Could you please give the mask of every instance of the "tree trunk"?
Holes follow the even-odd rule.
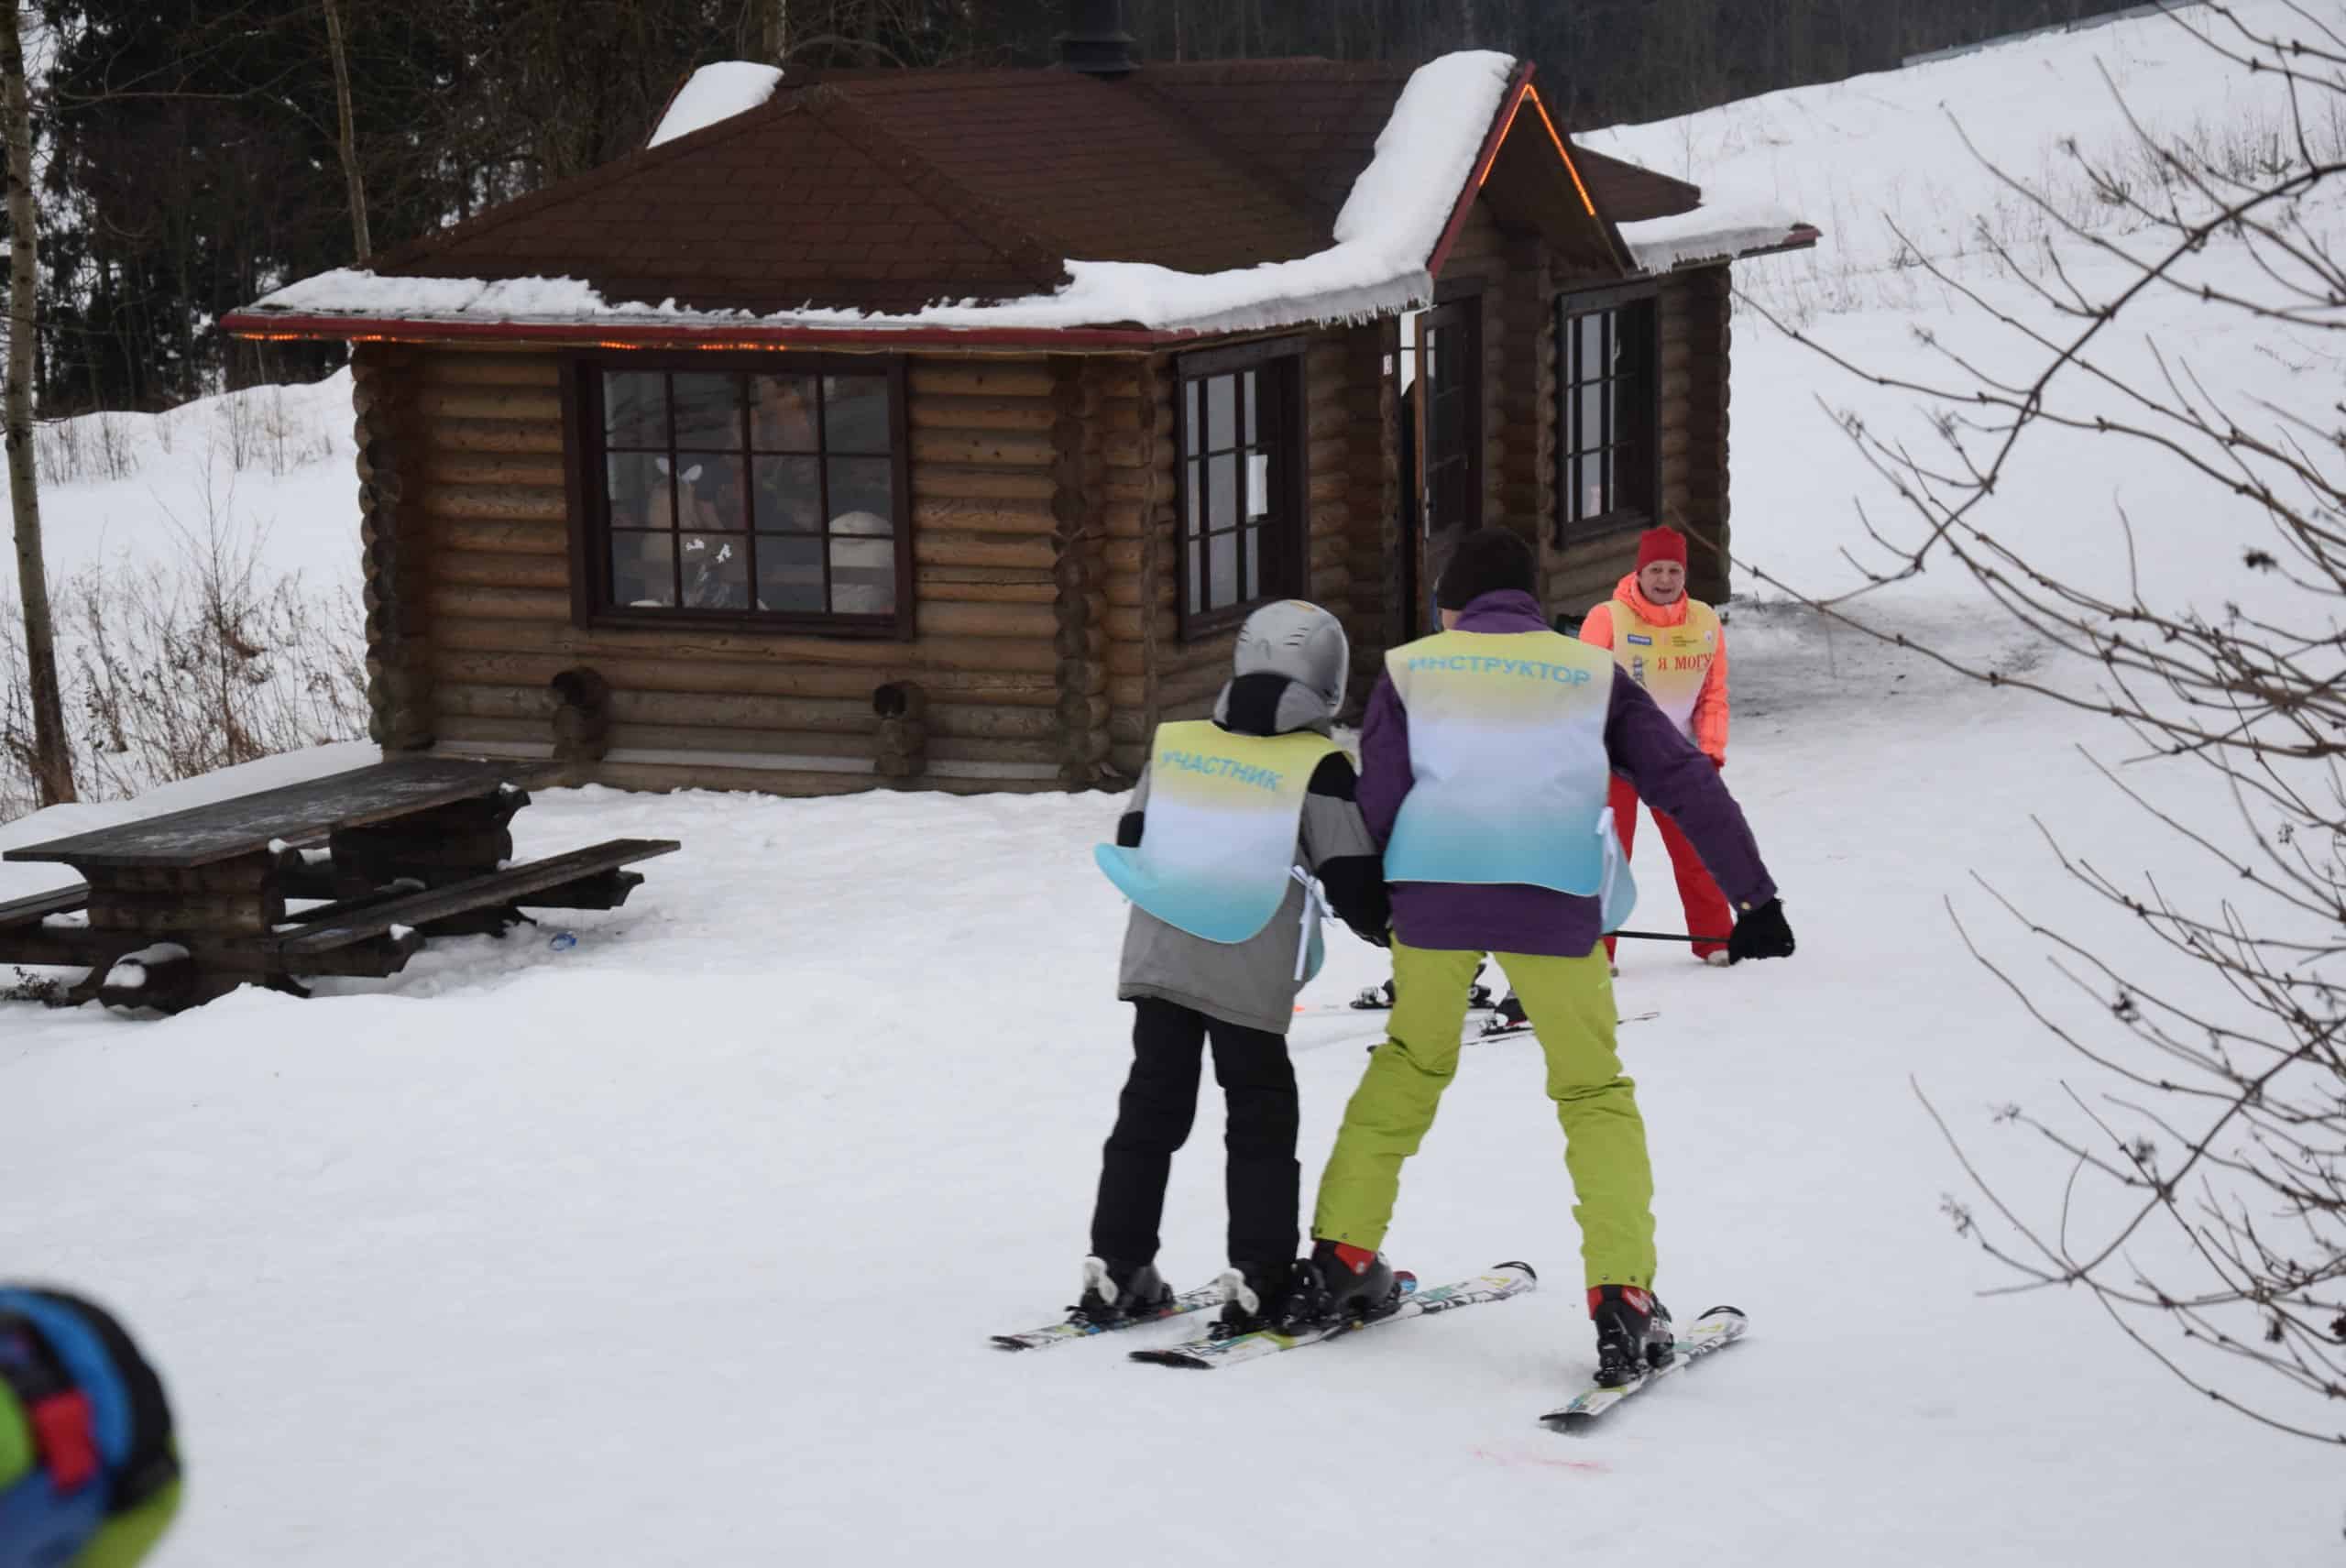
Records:
[[[76,801],[70,748],[62,716],[42,542],[33,433],[33,382],[38,360],[37,323],[36,211],[31,183],[32,134],[19,21],[16,0],[0,0],[0,76],[5,76],[7,202],[11,239],[8,370],[5,396],[5,434],[35,728],[33,761],[40,799],[45,806]]]
[[[779,65],[786,62],[789,49],[788,0],[759,0],[762,17],[762,58],[768,62]]]
[[[363,267],[371,256],[371,245],[363,181],[356,150],[351,91],[344,29],[338,0],[322,0],[327,27],[338,111],[338,147],[347,188],[356,263]]]

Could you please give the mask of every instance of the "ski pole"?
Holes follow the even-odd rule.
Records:
[[[1694,936],[1628,930],[1625,929],[1605,934],[1611,938],[1628,939],[1644,939],[1725,946],[1729,938],[1723,937]]]

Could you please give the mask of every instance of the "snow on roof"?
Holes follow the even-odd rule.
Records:
[[[1776,203],[1731,202],[1707,204],[1690,212],[1619,225],[1619,232],[1639,270],[1657,274],[1688,263],[1730,259],[1752,251],[1772,248],[1796,239],[1796,232],[1807,226],[1793,212]]]
[[[1186,273],[1148,263],[1065,260],[1069,281],[1053,292],[992,302],[939,302],[906,314],[814,307],[771,313],[685,309],[674,302],[614,302],[576,279],[483,280],[388,277],[362,269],[335,269],[280,290],[251,306],[255,312],[403,320],[521,323],[578,321],[741,327],[893,330],[924,328],[1060,329],[1130,322],[1155,330],[1221,333],[1359,317],[1414,308],[1432,295],[1427,267],[1504,98],[1517,62],[1503,52],[1463,51],[1438,58],[1413,72],[1334,225],[1334,246],[1307,257],[1215,273]],[[696,73],[669,111],[654,141],[669,137],[705,79],[724,68],[711,66]],[[723,77],[713,79],[706,100],[723,103],[717,91]]]
[[[700,67],[676,93],[646,145],[650,148],[764,104],[772,95],[783,77],[780,68],[742,61],[723,61]]]

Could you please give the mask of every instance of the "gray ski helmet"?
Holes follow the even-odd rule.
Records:
[[[1350,672],[1349,642],[1340,620],[1328,610],[1303,599],[1287,599],[1267,604],[1249,614],[1242,628],[1234,653],[1233,674],[1240,675],[1266,672],[1285,675],[1320,696],[1332,715],[1342,706]]]

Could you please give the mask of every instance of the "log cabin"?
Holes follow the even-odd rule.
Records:
[[[1705,204],[1697,186],[1578,148],[1551,118],[1527,62],[1468,52],[1412,68],[1299,60],[1138,64],[1112,4],[1077,4],[1053,69],[802,73],[734,63],[697,71],[640,151],[374,259],[279,290],[224,323],[248,336],[352,344],[372,734],[386,751],[548,759],[576,783],[822,794],[894,786],[963,792],[1120,787],[1138,773],[1156,723],[1207,711],[1249,609],[1288,596],[1328,605],[1349,628],[1359,702],[1387,648],[1431,630],[1431,589],[1450,539],[1493,522],[1537,541],[1549,609],[1562,620],[1607,597],[1642,528],[1668,519],[1690,535],[1694,591],[1723,598],[1729,532],[1729,267],[1741,258],[1814,244],[1818,231],[1782,211]]]

